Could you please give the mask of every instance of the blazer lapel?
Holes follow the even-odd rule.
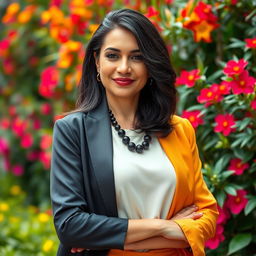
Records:
[[[105,95],[102,101],[98,107],[88,113],[85,119],[85,131],[88,147],[93,168],[104,203],[105,207],[108,216],[118,216],[117,209],[116,200],[114,179],[113,168],[113,152],[112,137],[111,126],[109,118],[107,103]]]

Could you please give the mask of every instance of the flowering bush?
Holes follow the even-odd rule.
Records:
[[[198,144],[203,165],[203,171],[206,182],[218,201],[220,213],[215,237],[206,242],[207,255],[252,255],[256,246],[256,216],[255,180],[256,164],[256,95],[255,91],[256,53],[256,28],[255,1],[219,0],[190,1],[154,0],[150,1],[130,0],[107,1],[97,0],[51,0],[47,1],[21,0],[0,3],[0,89],[1,96],[0,101],[0,139],[1,179],[17,181],[26,193],[25,202],[40,205],[49,204],[49,176],[52,127],[55,120],[61,118],[60,114],[73,108],[76,90],[81,74],[81,67],[86,43],[106,13],[114,8],[127,7],[141,11],[149,18],[163,36],[171,53],[172,62],[178,74],[176,83],[179,94],[179,102],[177,112],[191,122],[196,131]],[[4,239],[0,240],[0,250],[12,250],[18,246],[6,237],[14,235],[7,230]],[[51,248],[52,242],[46,241],[45,248]],[[34,213],[28,213],[35,219],[40,222]],[[28,249],[27,256],[33,249]]]

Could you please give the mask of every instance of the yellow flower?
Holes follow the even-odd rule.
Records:
[[[36,6],[30,5],[28,6],[19,14],[17,19],[19,23],[24,24],[30,21],[31,18],[36,8]]]
[[[52,240],[49,239],[45,241],[42,247],[42,250],[45,252],[50,252],[48,251],[52,250],[54,243]]]
[[[44,213],[40,213],[38,216],[38,218],[39,222],[44,223],[48,222],[50,218],[50,216],[48,214]]]
[[[7,9],[7,13],[10,15],[15,15],[20,9],[20,5],[17,3],[13,3],[9,5]]]
[[[91,33],[92,35],[94,33],[99,26],[99,24],[90,24],[89,26],[89,30]]]
[[[1,212],[0,214],[0,221],[1,223],[4,219],[4,216]]]
[[[20,218],[14,217],[10,217],[9,219],[11,223],[16,223],[20,222]]]
[[[16,195],[17,195],[21,194],[22,190],[21,190],[20,186],[16,185],[13,185],[10,190],[10,193],[15,196]]]
[[[0,203],[0,211],[4,211],[2,212],[7,211],[9,210],[9,205],[6,203]]]

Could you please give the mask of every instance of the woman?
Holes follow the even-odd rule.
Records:
[[[176,106],[175,75],[170,63],[167,49],[158,32],[149,20],[138,12],[126,9],[110,12],[94,34],[87,47],[76,110],[55,123],[54,129],[51,174],[51,194],[56,231],[60,240],[58,255],[130,255],[135,256],[166,255],[191,255],[200,256],[204,255],[204,242],[214,235],[217,215],[216,202],[204,183],[200,169],[201,167],[195,140],[194,130],[188,121],[174,115]]]

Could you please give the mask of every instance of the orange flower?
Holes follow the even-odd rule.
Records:
[[[193,26],[194,35],[194,39],[197,43],[198,42],[202,40],[206,42],[211,42],[211,33],[215,28],[215,26],[211,24],[204,20],[204,21]]]
[[[13,3],[11,4],[7,7],[6,14],[3,16],[2,21],[4,23],[9,23],[13,21],[15,21],[15,15],[19,12],[20,8],[20,5],[17,3]]]
[[[34,5],[30,5],[28,6],[21,12],[20,13],[17,18],[17,21],[22,24],[24,24],[30,21],[30,20],[32,16],[32,15],[37,7]]]
[[[96,31],[99,26],[99,24],[90,24],[89,26],[89,30],[91,33],[92,34]]]
[[[73,32],[73,28],[72,23],[70,18],[64,18],[61,24],[56,24],[52,23],[50,26],[50,35],[56,40],[61,43],[64,43],[68,41],[71,36]]]

